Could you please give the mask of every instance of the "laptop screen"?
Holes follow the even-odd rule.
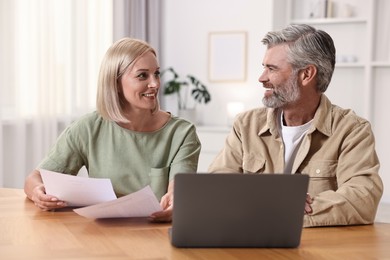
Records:
[[[174,202],[172,228],[171,234],[172,244],[178,247],[295,247],[299,246],[303,223],[304,209],[309,178],[307,175],[293,174],[176,174],[174,185]]]

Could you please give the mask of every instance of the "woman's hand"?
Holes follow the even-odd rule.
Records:
[[[168,188],[168,192],[161,198],[160,205],[162,206],[163,210],[158,212],[153,213],[149,218],[151,222],[171,222],[172,220],[173,200],[173,181],[170,181]]]
[[[47,211],[55,209],[62,208],[67,206],[66,202],[59,200],[57,197],[46,194],[44,185],[41,178],[39,171],[34,170],[26,179],[24,190],[29,199],[32,200],[37,207],[44,211]]]
[[[55,197],[50,195],[45,194],[45,189],[43,183],[42,185],[36,186],[33,190],[32,197],[31,199],[37,207],[44,211],[47,211],[55,209],[62,208],[67,206],[66,202],[62,201]]]

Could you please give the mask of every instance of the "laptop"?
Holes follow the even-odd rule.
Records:
[[[173,246],[188,248],[198,247],[202,248],[211,247],[246,247],[269,248],[292,248],[299,247],[303,225],[304,209],[309,179],[308,175],[296,174],[189,174],[180,173],[175,176],[174,185],[174,201],[172,225],[170,230],[171,242]]]

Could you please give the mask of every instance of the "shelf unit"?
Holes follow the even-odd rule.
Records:
[[[390,161],[386,160],[390,151],[390,138],[387,132],[388,127],[387,123],[388,117],[387,113],[390,109],[390,103],[388,99],[390,92],[388,85],[390,81],[390,19],[388,15],[390,11],[390,1],[386,0],[326,0],[333,3],[335,8],[334,17],[326,17],[310,18],[310,9],[313,3],[318,3],[325,0],[274,0],[273,23],[274,29],[280,29],[289,24],[308,24],[328,32],[332,37],[335,43],[337,56],[336,67],[331,83],[326,93],[333,103],[345,108],[351,108],[359,115],[367,119],[371,122],[376,138],[377,151],[381,162],[381,174],[390,171]],[[382,200],[388,203],[390,202],[390,191],[385,190]],[[382,174],[383,183],[390,185],[390,177]],[[340,9],[346,6],[354,10],[345,13]],[[340,14],[347,14],[348,17],[340,17]],[[345,60],[354,62],[341,62]]]

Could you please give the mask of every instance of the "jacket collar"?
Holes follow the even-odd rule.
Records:
[[[320,103],[314,116],[312,125],[308,131],[309,134],[317,130],[325,135],[330,136],[332,132],[332,112],[331,114],[332,109],[332,105],[330,101],[325,94],[322,93]],[[259,136],[269,131],[273,136],[279,137],[278,124],[278,114],[280,113],[280,109],[276,109],[269,108],[267,111],[267,124],[262,127],[258,133]]]

